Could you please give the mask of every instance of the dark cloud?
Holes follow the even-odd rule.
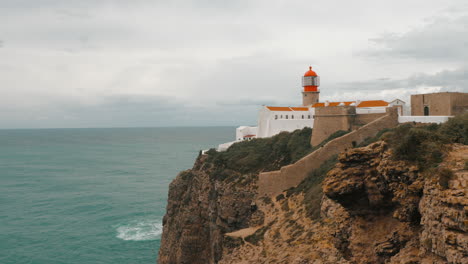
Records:
[[[360,58],[375,59],[376,66],[380,64],[385,68],[389,64],[394,64],[409,70],[406,77],[397,78],[389,76],[368,80],[337,83],[330,88],[335,95],[341,91],[345,94],[355,90],[357,95],[365,97],[367,93],[390,97],[398,97],[408,100],[411,93],[450,91],[459,91],[468,92],[468,67],[466,63],[468,55],[468,21],[467,8],[455,10],[451,10],[439,16],[430,19],[422,26],[413,28],[403,33],[386,33],[370,40],[374,45],[372,49],[359,52]],[[432,73],[424,72],[425,68],[431,69]]]
[[[394,89],[404,88],[427,87],[440,87],[441,90],[454,91],[468,91],[468,67],[464,67],[456,70],[446,70],[433,74],[420,73],[412,75],[409,78],[401,79],[381,78],[373,80],[349,82],[336,84],[336,86],[331,89],[336,90],[348,91],[354,89],[366,91],[374,90],[374,91]]]
[[[468,59],[468,15],[457,17],[441,17],[432,19],[431,22],[422,27],[411,30],[405,33],[388,33],[372,39],[371,40],[377,47],[361,53],[362,54],[371,57],[384,58],[394,58],[398,59],[405,58],[421,60],[444,61],[452,61],[459,62]]]

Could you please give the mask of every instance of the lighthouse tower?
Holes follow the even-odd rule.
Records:
[[[312,67],[309,67],[309,71],[306,72],[303,77],[302,80],[303,92],[302,90],[303,100],[303,106],[309,106],[319,101],[319,90],[318,88],[320,84],[320,80],[318,75],[312,69]]]

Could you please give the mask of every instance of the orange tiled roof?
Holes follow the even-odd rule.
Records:
[[[382,100],[371,100],[369,101],[363,101],[356,107],[377,107],[388,106],[388,103]],[[347,106],[351,105],[351,104],[356,102],[352,101],[347,101],[345,102],[329,102],[328,106],[337,106],[341,104],[342,103]],[[320,103],[316,103],[311,106],[313,107],[324,107],[325,105],[326,104],[322,102]]]
[[[310,110],[306,107],[278,107],[270,106],[266,106],[269,110],[274,111],[307,111]]]
[[[267,106],[268,109],[272,111],[293,111],[288,107],[277,107]]]
[[[388,106],[388,102],[381,100],[371,100],[369,101],[363,101],[356,107],[381,107]]]
[[[353,103],[355,102],[350,101],[348,102],[329,102],[329,105],[327,106],[337,106],[341,104],[342,103],[347,106],[348,106]],[[316,103],[311,106],[313,107],[324,107],[325,105],[325,103],[321,102],[323,103]]]
[[[255,135],[250,134],[248,135],[242,136],[245,138],[251,138],[257,136]]]
[[[326,105],[323,103],[316,103],[311,106],[313,107],[323,107]]]
[[[310,110],[306,107],[289,107],[294,111],[308,111]]]

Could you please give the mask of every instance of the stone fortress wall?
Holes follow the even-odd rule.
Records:
[[[318,168],[326,161],[333,156],[353,147],[366,139],[374,136],[380,131],[386,128],[392,128],[398,125],[398,109],[394,107],[386,109],[386,115],[378,117],[373,121],[343,136],[330,141],[322,147],[311,153],[293,164],[285,166],[278,171],[264,172],[259,174],[258,189],[258,197],[267,196],[276,196],[285,190],[298,185],[309,173]],[[344,114],[352,112],[352,109],[347,109],[341,106],[342,110],[329,110],[332,112],[321,112],[324,113],[331,113],[336,114],[337,112],[343,111]],[[336,118],[350,121],[347,117],[343,117],[337,116]],[[343,127],[334,127],[339,130],[345,127],[343,123]],[[319,126],[314,124],[314,128]],[[315,128],[313,134],[317,132]]]
[[[358,114],[355,106],[330,106],[326,107],[320,107],[315,110],[314,121],[314,131],[311,138],[311,145],[316,146],[329,137],[330,135],[339,130],[348,131],[357,129],[361,126],[365,125],[387,114],[388,113],[382,113]]]
[[[321,107],[316,109],[314,117],[314,128],[311,139],[311,145],[315,146],[319,144],[324,140],[328,138],[330,135],[339,130],[347,131],[352,129],[352,125],[354,121],[356,114],[356,106],[329,106],[327,107]]]
[[[411,115],[414,116],[452,116],[463,113],[468,107],[468,93],[452,92],[444,92],[440,93],[424,94],[411,95]],[[425,108],[427,108],[427,112],[425,115]]]

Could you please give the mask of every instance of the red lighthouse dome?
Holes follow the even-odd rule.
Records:
[[[311,76],[317,76],[316,72],[313,71],[311,65],[309,68],[309,72],[308,70],[304,75],[304,77]]]
[[[317,73],[312,70],[312,67],[309,67],[309,71],[306,72],[302,80],[304,89],[304,92],[316,92],[318,91],[319,81],[319,77],[317,74]]]

